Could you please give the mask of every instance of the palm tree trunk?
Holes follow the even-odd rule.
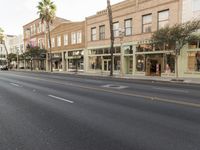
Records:
[[[50,28],[49,22],[47,22],[48,34],[49,45],[50,59],[50,72],[52,72],[53,71],[52,66],[52,59],[51,46],[51,41]]]

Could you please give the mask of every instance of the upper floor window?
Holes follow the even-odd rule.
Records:
[[[61,45],[61,36],[58,36],[57,39],[57,46],[60,47]]]
[[[96,31],[96,27],[92,28],[91,29],[91,41],[97,40],[96,39],[96,33],[97,35]]]
[[[82,42],[82,32],[80,31],[76,32],[71,33],[71,43],[74,44],[78,44]]]
[[[200,11],[200,0],[194,0],[192,1],[193,7],[192,5],[193,11]]]
[[[68,45],[68,35],[66,33],[64,36],[64,44],[65,46]]]
[[[71,34],[71,42],[72,44],[76,44],[76,34],[77,33],[73,32]]]
[[[52,38],[51,40],[51,44],[52,48],[55,47],[55,38]]]
[[[166,27],[169,23],[169,10],[163,10],[165,11],[158,12],[158,29],[160,29]]]
[[[125,36],[132,35],[132,19],[128,19],[126,20],[125,21]]]
[[[99,40],[104,40],[105,38],[105,25],[101,25],[100,27],[99,25]]]
[[[152,14],[150,14],[142,16],[142,32],[144,33],[151,32],[152,24]]]
[[[43,39],[38,39],[38,45],[40,48],[40,49],[44,48],[44,44]]]
[[[113,31],[114,37],[118,37],[119,35],[119,22],[115,22],[114,24],[113,22]]]
[[[81,43],[82,41],[82,35],[81,31],[80,31],[76,33],[77,43]]]

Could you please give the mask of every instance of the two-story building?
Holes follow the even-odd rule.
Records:
[[[52,65],[53,70],[55,70],[60,71],[58,70],[67,71],[84,71],[84,66],[85,60],[84,56],[85,46],[85,21],[81,22],[73,22],[65,23],[61,24],[55,28],[51,31],[51,46],[52,44],[51,54],[49,50],[47,59],[48,63],[47,64],[48,70],[50,70],[50,64],[51,66],[50,59],[50,53],[52,56]],[[49,49],[49,44],[48,47]]]
[[[167,25],[171,26],[175,24],[180,22],[180,16],[179,12],[181,8],[180,1],[178,0],[164,0],[160,1],[154,0],[127,0],[112,6],[113,20],[113,29],[115,40],[114,45],[115,49],[114,54],[114,62],[113,62],[115,74],[120,74],[143,75],[141,76],[150,75],[165,76],[165,74],[173,74],[175,70],[174,59],[172,52],[174,48],[174,45],[168,46],[169,45],[161,46],[153,44],[150,40],[152,33],[158,29],[163,27]],[[98,14],[86,18],[86,34],[87,52],[85,56],[87,60],[86,71],[96,73],[109,73],[110,69],[111,60],[109,48],[110,48],[110,41],[109,22],[108,17],[107,10],[103,10],[96,13]]]
[[[38,18],[23,26],[24,38],[24,47],[26,52],[26,48],[28,44],[29,45],[34,46],[32,47],[38,46],[42,49],[43,49],[47,48],[45,47],[46,43],[45,43],[47,38],[46,33],[47,32],[46,27],[45,21],[43,22]],[[71,21],[62,18],[56,17],[52,24],[51,23],[50,30],[52,30],[59,25],[65,22],[69,22]],[[46,61],[45,60],[41,61],[36,61],[38,60],[34,61],[33,66],[34,69],[41,69],[39,68],[45,69],[46,63]],[[30,67],[30,63],[31,62],[27,61],[27,65],[25,65]],[[43,67],[40,67],[41,66]]]

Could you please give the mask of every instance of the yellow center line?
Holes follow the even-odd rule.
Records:
[[[182,101],[169,99],[158,97],[147,96],[133,93],[122,92],[117,90],[117,91],[112,90],[108,89],[99,88],[95,87],[86,86],[80,85],[69,83],[65,83],[51,80],[39,78],[37,77],[24,76],[15,74],[15,76],[24,77],[33,79],[38,80],[50,82],[63,85],[72,86],[85,89],[90,90],[94,90],[98,91],[111,93],[116,94],[127,96],[142,98],[146,99],[146,100],[162,102],[168,103],[181,105],[186,106],[194,107],[196,108],[200,108],[200,104],[196,103]],[[13,73],[12,75],[14,75]]]

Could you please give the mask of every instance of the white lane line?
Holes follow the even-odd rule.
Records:
[[[74,102],[63,98],[52,95],[47,95],[52,98],[53,98],[67,102],[73,104]]]
[[[189,93],[189,91],[185,90],[172,89],[168,88],[163,88],[157,87],[153,87],[153,89],[166,91],[177,92],[185,93]]]
[[[15,83],[9,83],[12,85],[18,87],[22,87],[22,86]]]

